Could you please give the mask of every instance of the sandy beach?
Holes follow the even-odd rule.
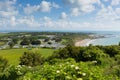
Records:
[[[88,46],[92,40],[90,39],[85,39],[83,40],[82,40],[75,42],[75,46]]]

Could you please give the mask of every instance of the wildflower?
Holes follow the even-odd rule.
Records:
[[[76,66],[75,69],[78,70],[79,68],[80,67]]]
[[[71,65],[71,69],[72,68],[76,65]]]
[[[61,63],[59,66],[62,67]]]
[[[69,64],[69,62],[66,63]]]
[[[60,73],[60,71],[58,70],[55,72]]]
[[[86,76],[86,73],[82,73],[83,76]]]
[[[18,71],[17,73],[18,75],[22,75],[22,72]]]
[[[92,61],[93,63],[97,63],[97,61]]]
[[[28,68],[31,68],[31,66],[28,66]]]
[[[16,66],[19,68],[21,68],[21,65]]]

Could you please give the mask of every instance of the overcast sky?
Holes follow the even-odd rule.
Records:
[[[41,30],[58,30],[67,30],[65,31],[74,30],[80,31],[83,30],[116,30],[120,31],[120,0],[0,0],[0,30]]]

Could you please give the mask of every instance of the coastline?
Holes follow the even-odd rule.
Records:
[[[84,40],[77,41],[75,42],[75,46],[89,46],[89,44],[94,40],[90,39],[82,39]]]

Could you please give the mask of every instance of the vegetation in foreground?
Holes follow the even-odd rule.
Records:
[[[116,45],[110,46],[93,46],[91,45],[87,47],[78,47],[70,46],[70,45],[66,47],[57,51],[51,56],[48,57],[50,58],[43,58],[40,53],[39,56],[37,52],[26,52],[19,58],[20,62],[18,66],[9,65],[7,64],[7,60],[3,58],[0,58],[0,80],[120,80],[120,46]]]

